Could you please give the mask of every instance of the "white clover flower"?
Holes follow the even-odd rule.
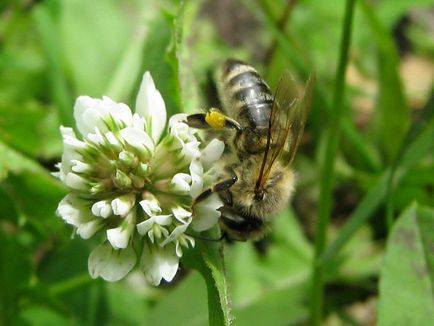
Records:
[[[197,204],[193,213],[191,206],[194,200],[202,191],[214,183],[216,175],[213,166],[224,151],[224,142],[214,139],[205,148],[196,135],[196,131],[186,124],[186,114],[179,114],[170,118],[168,132],[164,134],[166,122],[166,110],[164,101],[149,72],[145,72],[136,101],[136,108],[134,114],[126,104],[113,102],[110,98],[96,99],[85,96],[78,97],[74,107],[74,114],[78,135],[69,127],[60,127],[65,149],[55,174],[71,191],[59,204],[57,213],[65,222],[74,226],[76,234],[85,239],[97,234],[101,236],[102,242],[88,257],[89,273],[93,278],[100,277],[108,281],[119,281],[132,270],[140,257],[140,267],[149,283],[157,286],[162,280],[171,281],[176,273],[184,248],[194,247],[196,241],[186,233],[190,227],[197,231],[209,229],[215,225],[220,214],[218,210],[223,204],[216,194]]]

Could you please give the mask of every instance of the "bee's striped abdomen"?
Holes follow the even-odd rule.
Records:
[[[243,127],[253,129],[260,133],[266,134],[268,127],[270,114],[273,101],[273,96],[268,86],[265,82],[259,75],[254,68],[239,61],[233,60],[227,60],[223,66],[221,74],[221,78],[219,88],[219,94],[224,107],[228,114],[237,120]]]

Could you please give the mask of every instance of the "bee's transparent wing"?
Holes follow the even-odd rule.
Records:
[[[315,75],[311,75],[309,79],[306,84],[303,96],[300,100],[289,112],[288,119],[290,123],[290,128],[289,139],[287,139],[282,155],[282,160],[284,164],[290,164],[294,158],[299,144],[303,134],[308,112],[312,101],[314,85],[315,83]]]
[[[285,71],[281,78],[277,87],[270,116],[269,125],[269,131],[267,141],[267,145],[257,183],[257,188],[263,186],[268,177],[272,167],[278,158],[286,165],[291,163],[295,154],[303,132],[309,106],[311,101],[314,78],[311,77],[307,83],[305,93],[301,99],[298,93],[295,84],[289,73]]]
[[[289,73],[286,70],[280,79],[276,90],[272,107],[269,119],[269,127],[266,147],[259,176],[256,184],[256,188],[262,187],[267,179],[272,166],[283,150],[289,134],[290,124],[289,117],[290,111],[298,102],[297,94],[294,83]]]

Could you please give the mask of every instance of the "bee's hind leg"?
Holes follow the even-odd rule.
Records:
[[[239,134],[242,130],[241,125],[235,120],[225,115],[216,109],[211,108],[209,112],[205,113],[201,113],[193,114],[187,116],[187,124],[191,127],[201,129],[210,129],[219,130],[224,128],[235,129]]]

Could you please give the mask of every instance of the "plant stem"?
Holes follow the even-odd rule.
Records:
[[[79,274],[72,277],[63,281],[58,283],[51,286],[50,291],[53,295],[59,295],[75,289],[86,285],[92,282],[93,281],[91,277],[90,277],[88,273],[82,273],[84,274]]]
[[[297,1],[298,0],[288,0],[283,12],[283,13],[276,23],[277,28],[281,31],[284,32],[285,28],[289,21],[292,12],[294,8]],[[270,64],[272,60],[278,45],[278,41],[274,38],[270,46],[266,52],[264,59],[264,65],[268,67]],[[260,2],[263,12],[267,12],[266,4],[264,0],[260,1]],[[266,13],[271,17],[271,13],[270,12]]]
[[[326,233],[330,218],[332,202],[332,192],[333,184],[335,159],[337,151],[339,139],[341,121],[343,114],[344,107],[343,102],[345,74],[348,58],[348,53],[351,37],[352,22],[354,10],[355,0],[347,0],[346,3],[342,34],[340,49],[340,56],[336,74],[336,80],[333,98],[333,106],[334,110],[333,117],[330,122],[327,135],[325,157],[321,175],[320,186],[320,196],[318,212],[315,247],[315,254],[313,270],[313,275],[311,299],[311,325],[320,325],[321,321],[323,307],[324,267],[319,261],[325,247],[326,241]]]

